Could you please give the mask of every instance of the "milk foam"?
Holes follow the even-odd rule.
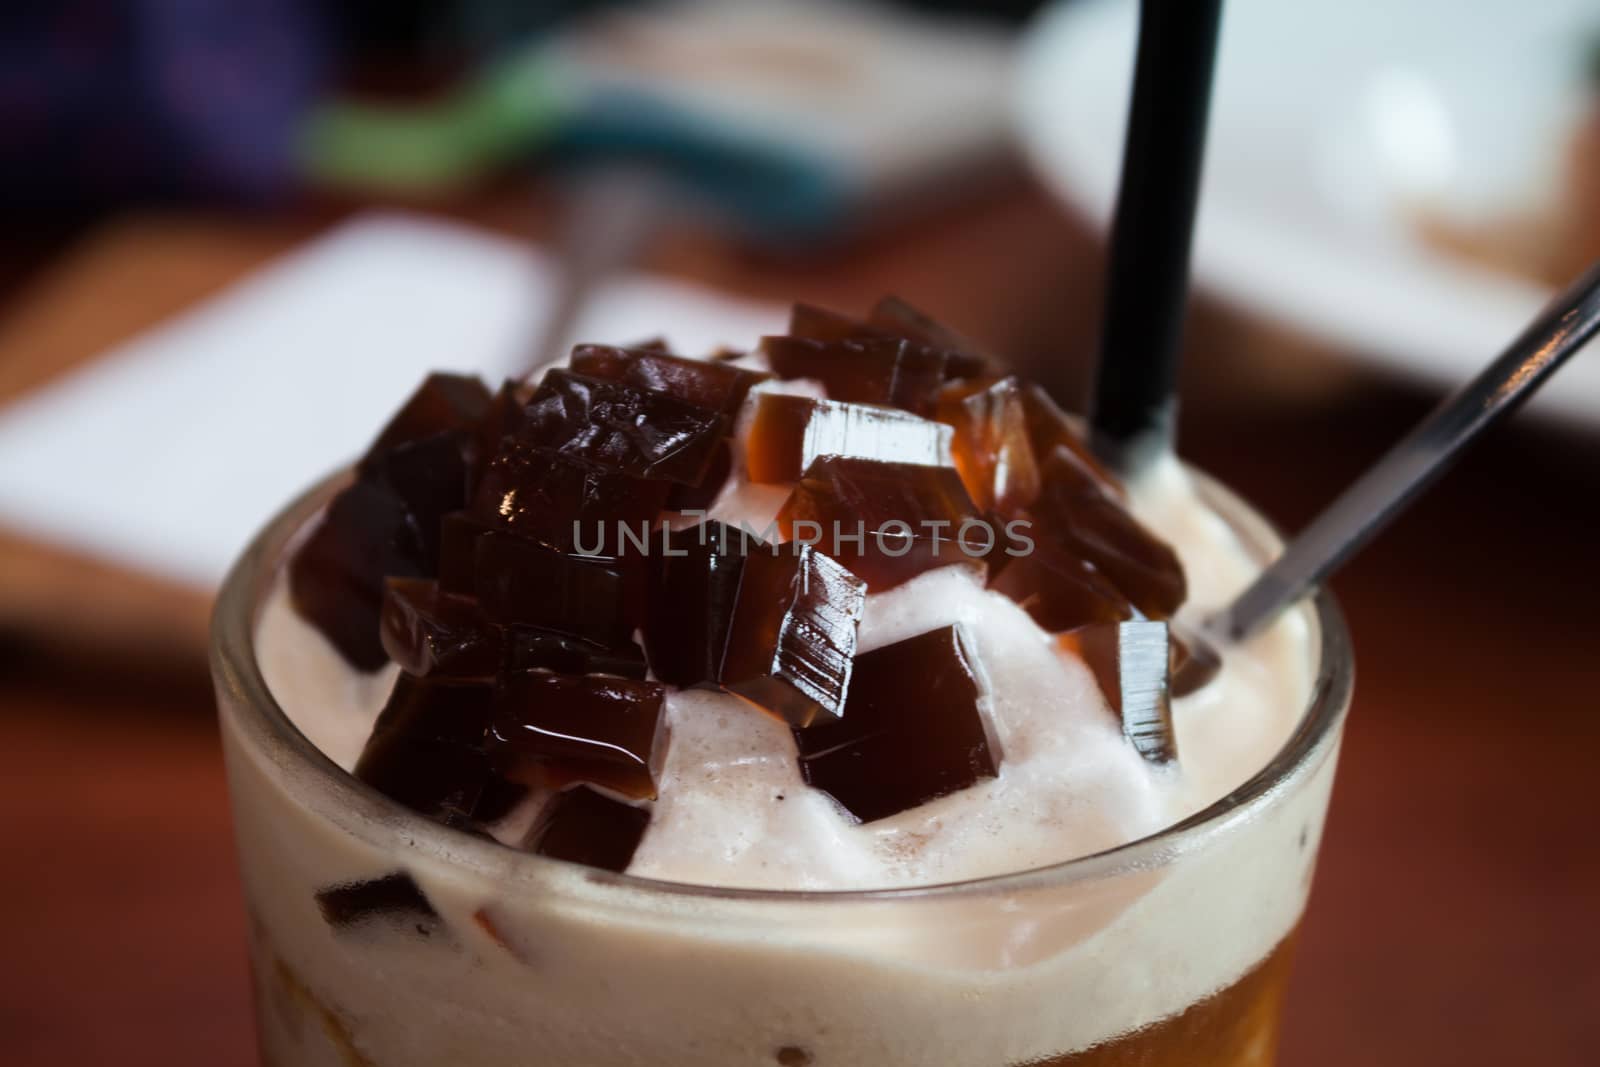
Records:
[[[651,823],[629,873],[665,880],[747,888],[862,889],[957,881],[1045,866],[1135,840],[1199,810],[1250,777],[1282,746],[1304,708],[1311,684],[1307,624],[1294,615],[1243,648],[1229,649],[1219,676],[1204,689],[1174,703],[1180,760],[1176,768],[1154,765],[1137,756],[1084,664],[1065,653],[1010,599],[985,589],[976,570],[957,564],[925,573],[898,588],[868,597],[859,633],[861,652],[957,622],[965,626],[989,682],[988,716],[1004,757],[997,778],[895,816],[864,825],[801,779],[789,730],[732,695],[699,691],[672,692],[666,701],[671,740]],[[257,647],[265,675],[296,726],[344,768],[351,769],[392,683],[394,667],[366,676],[347,667],[327,642],[291,610],[281,589],[268,607]],[[1134,488],[1132,506],[1141,519],[1172,542],[1185,566],[1192,594],[1180,618],[1198,620],[1247,583],[1257,568],[1231,529],[1198,500],[1186,472],[1169,461]],[[735,480],[711,509],[711,517],[760,531],[772,522],[787,490]],[[543,798],[535,797],[496,831],[512,842]]]

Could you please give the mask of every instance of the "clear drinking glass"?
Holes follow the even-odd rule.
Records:
[[[657,882],[554,862],[444,827],[396,805],[334,765],[295,728],[268,690],[254,655],[254,626],[286,549],[345,480],[336,476],[313,489],[272,520],[232,570],[216,606],[211,654],[249,923],[260,1049],[268,1067],[522,1067],[694,1067],[1013,1067],[1021,1064],[1270,1065],[1294,937],[1306,899],[1354,674],[1346,629],[1327,592],[1300,607],[1312,629],[1315,687],[1297,729],[1273,761],[1232,793],[1178,825],[1112,850],[1042,869],[945,886],[860,892],[786,892],[714,889]],[[333,929],[314,899],[320,889],[407,874],[434,914],[399,906],[390,920]],[[1279,547],[1271,528],[1231,493],[1202,478],[1203,496],[1265,557]]]

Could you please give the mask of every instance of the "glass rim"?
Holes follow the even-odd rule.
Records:
[[[283,554],[310,520],[352,476],[347,467],[321,479],[273,516],[232,566],[217,595],[211,620],[210,659],[215,682],[247,710],[247,742],[270,749],[266,754],[276,764],[298,763],[324,787],[327,800],[361,821],[360,833],[372,844],[403,853],[421,848],[453,866],[474,869],[488,879],[507,880],[517,874],[579,870],[585,884],[664,898],[797,904],[806,902],[843,903],[955,897],[1021,891],[1114,876],[1127,871],[1159,866],[1247,816],[1320,758],[1348,710],[1354,677],[1352,650],[1343,614],[1328,589],[1318,586],[1308,603],[1317,628],[1316,671],[1307,704],[1293,732],[1267,764],[1233,790],[1185,818],[1132,841],[1056,863],[1021,871],[928,885],[839,890],[742,888],[676,882],[581,867],[530,853],[444,825],[395,802],[340,767],[301,732],[270,692],[255,653],[255,626]],[[1281,540],[1271,525],[1236,494],[1202,472],[1186,467],[1201,492],[1251,549]],[[342,830],[359,832],[342,818]]]

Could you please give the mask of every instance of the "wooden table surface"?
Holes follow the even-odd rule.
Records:
[[[1335,582],[1356,635],[1358,688],[1314,898],[1304,928],[1282,1059],[1286,1067],[1397,1065],[1579,1067],[1600,1058],[1600,871],[1594,790],[1600,758],[1600,626],[1595,625],[1598,441],[1521,423],[1499,433]],[[0,1064],[253,1065],[244,926],[209,689],[193,653],[204,596],[139,580],[0,534],[0,816],[6,875],[0,882]],[[893,289],[1019,362],[1048,370],[1069,397],[1080,387],[1097,304],[1097,253],[1084,232],[1020,179],[942,217],[829,254],[778,262],[690,234],[668,235],[650,256],[652,266],[756,296],[857,306]],[[1191,331],[1183,422],[1183,449],[1293,529],[1427,408],[1428,395],[1375,378],[1293,337],[1205,306]],[[0,404],[210,292],[323,227],[339,212],[316,209],[267,220],[150,216],[112,222],[29,275],[0,322]],[[465,213],[501,230],[523,226],[521,198],[488,196]]]

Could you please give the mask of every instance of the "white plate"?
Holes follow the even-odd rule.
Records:
[[[1194,256],[1196,283],[1225,300],[1306,331],[1349,352],[1432,382],[1458,384],[1483,366],[1552,294],[1535,284],[1472,265],[1425,245],[1406,211],[1420,199],[1460,220],[1481,220],[1537,202],[1554,187],[1563,136],[1582,111],[1584,53],[1600,29],[1596,0],[1323,0],[1227,0]],[[1137,5],[1129,0],[1078,0],[1051,8],[1034,24],[1023,49],[1017,99],[1021,138],[1036,168],[1062,197],[1103,228],[1115,200],[1137,25]],[[1590,349],[1561,372],[1532,407],[1574,423],[1600,426],[1600,352]]]

